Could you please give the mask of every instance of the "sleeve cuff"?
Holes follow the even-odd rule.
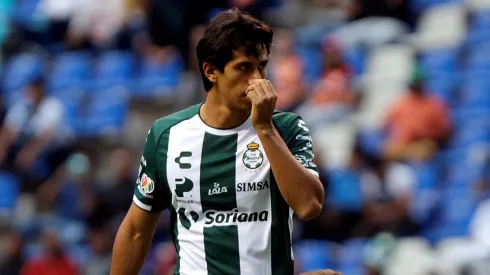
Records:
[[[133,202],[140,208],[147,211],[151,211],[152,207],[152,206],[145,204],[138,199],[136,195],[133,195]]]
[[[308,168],[307,169],[308,171],[317,177],[319,177],[319,172],[315,170]]]

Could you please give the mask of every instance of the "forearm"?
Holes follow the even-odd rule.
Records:
[[[129,226],[124,226],[124,221],[117,234],[114,245],[111,269],[111,275],[135,275],[139,274],[140,270],[143,265],[151,243],[152,236],[146,236],[143,234],[134,232]]]
[[[321,210],[324,197],[324,193],[323,188],[319,179],[299,163],[291,153],[289,149],[275,128],[273,126],[271,129],[263,130],[259,130],[258,134],[269,160],[275,178],[281,194],[288,204],[296,213],[301,219],[310,219],[317,216]]]
[[[8,150],[8,149],[12,144],[15,140],[17,136],[13,131],[5,127],[1,130],[0,135],[0,148],[3,150]]]
[[[27,142],[24,147],[25,150],[28,150],[34,154],[38,155],[38,154],[42,152],[44,148],[46,148],[51,142],[55,136],[55,133],[51,132],[44,132],[34,137]]]

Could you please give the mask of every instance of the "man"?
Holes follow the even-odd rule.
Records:
[[[264,78],[273,35],[270,27],[236,8],[219,14],[210,22],[197,46],[197,54],[205,89],[208,93],[205,103],[196,105],[156,121],[150,130],[146,142],[132,204],[118,232],[113,249],[112,275],[137,274],[143,263],[162,210],[170,209],[173,240],[178,255],[174,274],[258,274],[294,274],[294,267],[291,240],[293,212],[305,221],[320,215],[325,192],[318,177],[317,168],[313,162],[312,143],[308,128],[300,117],[291,113],[274,112],[276,94],[270,82]]]
[[[436,150],[442,146],[449,135],[451,130],[450,116],[447,107],[442,100],[429,94],[424,87],[425,76],[419,67],[415,67],[413,73],[408,93],[390,110],[386,119],[385,124],[388,133],[387,140],[384,150],[385,156],[391,159],[420,160],[426,160],[433,156]]]
[[[26,98],[13,105],[8,111],[4,123],[0,132],[0,162],[5,169],[12,170],[21,175],[28,181],[35,185],[27,187],[27,191],[32,188],[36,189],[38,185],[46,180],[67,158],[71,154],[70,139],[63,127],[64,105],[57,99],[47,95],[44,89],[44,79],[40,77],[32,80],[26,88]],[[38,160],[44,161],[47,168],[46,173],[33,175],[29,171]]]

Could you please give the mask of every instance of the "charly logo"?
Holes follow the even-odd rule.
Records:
[[[191,220],[190,220],[186,214],[186,209],[184,208],[180,208],[178,211],[179,219],[181,223],[185,228],[189,230],[193,223],[197,222],[199,218],[199,214],[196,212],[191,210],[189,213]]]
[[[243,155],[242,160],[243,158],[243,163],[247,168],[251,169],[255,169],[261,166],[263,162],[264,158],[263,153],[259,150],[260,145],[254,142],[252,142],[247,145],[247,149],[248,149]]]
[[[179,156],[180,157],[175,158],[175,162],[178,164],[180,169],[189,169],[193,166],[190,163],[182,162],[183,160],[181,159],[186,158],[192,157],[192,152],[188,151],[182,151]]]

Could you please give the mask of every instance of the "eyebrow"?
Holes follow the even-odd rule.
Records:
[[[249,60],[245,60],[237,62],[236,66],[238,66],[248,64],[253,64],[253,62]],[[263,66],[267,65],[269,61],[268,59],[261,60],[259,64]]]

